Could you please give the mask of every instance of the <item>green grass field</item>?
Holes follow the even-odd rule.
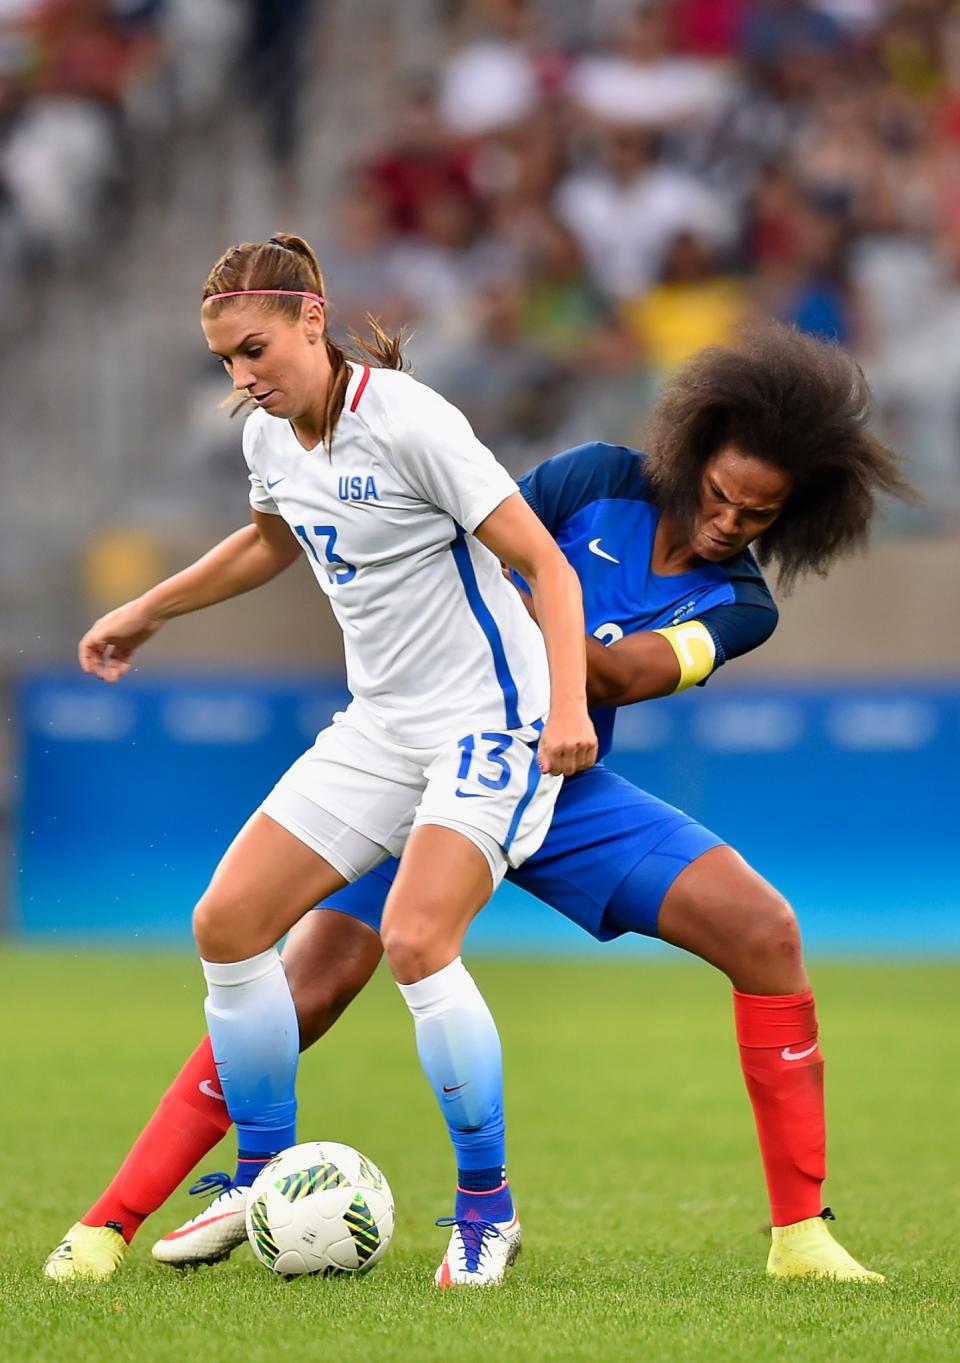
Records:
[[[486,1363],[499,1358],[599,1363],[603,1360],[795,1360],[800,1363],[955,1361],[960,1355],[957,1253],[960,971],[948,965],[821,965],[815,974],[828,1074],[831,1176],[826,1196],[838,1214],[836,1233],[860,1259],[890,1276],[885,1287],[766,1280],[766,1204],[749,1108],[740,1082],[727,986],[704,966],[655,962],[473,962],[500,1025],[507,1065],[510,1170],[525,1228],[525,1253],[501,1290],[438,1294],[430,1281],[446,1239],[432,1219],[451,1210],[452,1168],[439,1116],[417,1065],[409,1018],[384,972],[301,1069],[302,1137],[344,1140],[367,1152],[387,1172],[397,1200],[398,1231],[385,1263],[364,1280],[282,1282],[259,1267],[246,1247],[227,1263],[184,1276],[152,1264],[150,1242],[194,1210],[183,1190],[145,1226],[119,1275],[107,1285],[56,1285],[39,1275],[43,1257],[100,1190],[200,1030],[202,988],[198,966],[189,958],[6,950],[1,953],[3,1121],[0,1227],[0,1355],[6,1363],[203,1360],[255,1363],[373,1358],[379,1363]],[[203,1168],[232,1167],[229,1140]]]

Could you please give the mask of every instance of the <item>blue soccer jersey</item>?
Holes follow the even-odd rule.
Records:
[[[606,644],[631,634],[698,619],[709,630],[716,649],[715,667],[762,644],[776,627],[778,612],[756,561],[749,551],[721,564],[703,563],[685,574],[661,575],[652,571],[651,561],[659,515],[644,474],[644,456],[639,451],[598,442],[580,446],[546,461],[520,479],[521,494],[558,541],[580,578],[588,631]],[[630,931],[656,936],[659,908],[673,880],[691,862],[723,841],[678,809],[633,785],[600,764],[565,780],[545,842],[519,869],[508,871],[508,878],[602,941]],[[328,900],[324,906],[354,916],[377,930],[398,863],[392,858]],[[597,706],[591,711],[603,756],[611,747],[616,709]]]
[[[759,646],[773,633],[779,613],[753,555],[747,551],[723,563],[702,563],[685,574],[659,575],[650,567],[660,513],[652,500],[641,451],[594,441],[550,458],[520,479],[520,492],[560,545],[581,581],[587,631],[606,645],[633,633],[699,620],[710,633],[716,649],[714,668]],[[591,711],[603,756],[611,748],[616,710],[598,706]]]

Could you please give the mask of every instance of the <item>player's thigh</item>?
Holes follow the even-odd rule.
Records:
[[[267,949],[292,927],[314,903],[334,893],[346,883],[341,873],[311,847],[267,815],[259,811],[252,816],[224,855],[194,913],[194,931],[201,955],[210,960],[242,959]]]
[[[285,772],[227,853],[195,914],[195,934],[203,956],[214,961],[240,959],[269,947],[318,901],[360,877],[387,857],[389,847],[403,845],[425,783],[422,766],[366,734],[345,716],[320,733],[314,745]]]
[[[691,859],[721,841],[679,810],[629,782],[606,767],[598,765],[565,781],[555,808],[553,822],[540,850],[516,871],[509,872],[509,879],[557,910],[601,942],[632,931],[656,937],[658,912],[670,882]]]
[[[368,982],[381,958],[382,948],[378,933],[361,919],[337,910],[322,909],[308,913],[291,929],[283,950],[283,963],[295,1005],[300,1029],[301,1049],[305,1049],[325,1033]]]
[[[433,824],[464,832],[483,852],[492,847],[500,850],[490,856],[494,886],[498,885],[507,865],[520,866],[542,843],[549,828],[563,779],[540,771],[538,759],[539,724],[520,729],[475,731],[439,749],[425,770],[425,785],[414,819],[414,826]]]
[[[661,938],[695,954],[729,973],[765,956],[786,965],[799,960],[801,951],[799,930],[792,910],[784,897],[728,845],[713,848],[689,863],[675,878],[664,897],[658,921]]]
[[[351,720],[348,711],[319,734],[313,746],[290,766],[264,800],[260,809],[338,868],[345,882],[352,882],[393,853],[398,855],[408,835],[426,783],[423,765],[415,756],[367,733]]]
[[[384,906],[399,869],[399,859],[390,857],[316,906],[317,912],[323,914],[331,911],[352,918],[367,926],[379,936]]]

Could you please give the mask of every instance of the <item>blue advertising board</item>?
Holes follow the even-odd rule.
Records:
[[[960,946],[960,891],[957,878],[960,750],[960,685],[716,686],[632,708],[619,717],[613,765],[629,779],[684,808],[732,843],[792,900],[812,949],[917,954],[956,952]],[[48,673],[25,678],[18,687],[11,928],[29,938],[172,945],[190,943],[190,913],[225,847],[280,774],[347,699],[341,684],[251,677],[128,679],[113,688],[72,674]],[[598,948],[562,918],[508,885],[472,928],[471,947],[503,951],[630,950],[637,944]]]

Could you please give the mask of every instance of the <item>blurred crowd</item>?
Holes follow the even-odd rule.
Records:
[[[42,279],[47,266],[75,266],[95,258],[94,243],[123,233],[137,193],[166,174],[179,137],[222,111],[230,78],[237,79],[255,100],[274,161],[288,163],[296,138],[296,80],[287,76],[298,64],[298,45],[310,17],[311,0],[0,0],[0,302],[16,304],[18,286]]]
[[[367,310],[413,331],[409,350],[419,374],[464,407],[482,437],[517,468],[577,438],[636,439],[652,391],[663,375],[693,350],[728,337],[740,318],[763,312],[849,346],[861,356],[874,379],[888,431],[917,452],[921,481],[942,506],[960,507],[960,9],[948,0],[663,0],[540,6],[530,0],[490,0],[447,8],[446,51],[433,70],[409,72],[385,138],[352,166],[338,196],[336,237],[325,254],[329,289],[340,324],[359,327]]]
[[[366,313],[411,332],[407,350],[418,374],[464,408],[482,438],[515,470],[586,436],[636,442],[657,383],[692,350],[727,338],[740,320],[762,312],[848,345],[860,356],[876,391],[884,433],[909,451],[936,524],[960,522],[960,7],[950,0],[344,0],[0,0],[0,304],[23,279],[125,227],[137,183],[157,181],[179,142],[242,99],[272,168],[283,172],[289,194],[272,219],[320,243],[335,328],[362,330]],[[319,215],[295,215],[297,179],[317,171],[302,107],[311,82],[381,91],[378,119],[337,130],[350,149]],[[332,16],[363,31],[362,70],[302,60],[307,34]]]

